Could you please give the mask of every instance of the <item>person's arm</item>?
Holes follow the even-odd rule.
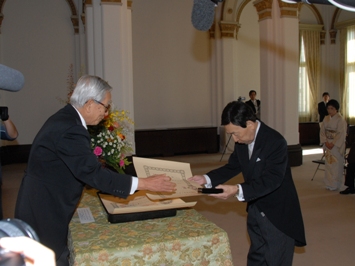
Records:
[[[12,121],[10,120],[12,119],[8,119],[5,121],[3,121],[4,127],[5,125],[6,132],[8,136],[8,140],[13,140],[17,138],[18,136],[18,132],[16,127]]]
[[[176,189],[176,184],[172,182],[170,177],[164,174],[162,175],[158,175],[152,176],[145,178],[138,178],[138,184],[137,189],[140,190],[145,190],[159,192],[174,192]]]

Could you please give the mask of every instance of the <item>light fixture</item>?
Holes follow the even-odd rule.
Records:
[[[353,2],[353,6],[348,5],[348,3],[345,3],[346,2],[349,2],[350,5],[350,2],[351,1],[347,1],[341,0],[343,1],[337,0],[338,1],[332,0],[328,0],[330,3],[338,7],[338,8],[346,10],[351,12],[355,12],[355,5]],[[345,2],[341,3],[339,2]]]
[[[280,0],[283,2],[294,4],[298,3],[315,4],[333,5],[341,9],[352,12],[355,12],[355,0]]]

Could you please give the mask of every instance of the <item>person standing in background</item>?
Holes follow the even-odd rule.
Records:
[[[325,188],[332,191],[335,191],[340,189],[342,182],[343,173],[344,165],[344,155],[346,147],[347,124],[346,122],[339,112],[340,105],[336,100],[332,99],[327,102],[327,110],[329,115],[326,116],[321,124],[320,133],[320,141],[323,147],[325,158],[325,173],[324,180]]]
[[[328,92],[324,92],[322,96],[323,97],[323,101],[319,102],[318,105],[319,123],[322,123],[324,119],[324,117],[328,115],[328,113],[326,105],[328,102],[330,98],[330,96]]]
[[[18,132],[14,124],[9,118],[8,112],[8,108],[6,107],[0,107],[0,112],[2,121],[0,125],[1,139],[4,140],[8,140],[12,141],[16,139],[18,136]],[[1,164],[1,160],[0,162],[0,220],[4,219],[3,218],[2,199],[2,177]]]
[[[246,101],[245,103],[249,106],[251,107],[255,114],[258,120],[259,119],[260,121],[260,100],[256,99],[256,96],[257,94],[255,90],[250,90],[249,94],[250,100]]]

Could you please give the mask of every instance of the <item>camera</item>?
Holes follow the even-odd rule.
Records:
[[[39,241],[38,237],[34,230],[26,223],[18,219],[6,219],[0,221],[0,238],[5,237],[12,237],[25,236],[33,239]],[[9,251],[0,247],[0,266],[25,266],[25,262],[23,256],[20,254]]]
[[[8,115],[8,107],[0,106],[0,117],[2,121],[4,121],[8,120],[9,116]]]

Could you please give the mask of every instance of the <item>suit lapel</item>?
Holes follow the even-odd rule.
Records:
[[[265,143],[265,129],[266,129],[263,123],[261,122],[260,126],[255,142],[252,155],[249,161],[247,171],[246,178],[250,176],[251,178],[252,173],[258,158],[260,158],[259,156],[261,152],[262,148]]]

